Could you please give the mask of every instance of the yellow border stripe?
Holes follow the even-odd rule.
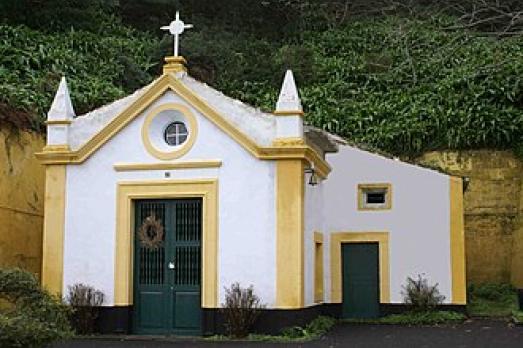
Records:
[[[65,165],[46,166],[45,201],[43,241],[42,266],[42,285],[51,293],[61,295],[63,286],[63,263],[64,241],[65,210],[66,190],[66,169]]]
[[[466,304],[466,280],[465,257],[465,248],[463,204],[463,190],[462,179],[457,177],[450,177],[450,239],[451,261],[452,283],[452,304]]]
[[[218,181],[214,179],[203,179],[201,180],[168,180],[129,182],[119,182],[117,189],[117,213],[114,302],[116,306],[125,306],[133,303],[133,251],[134,221],[133,200],[140,199],[152,199],[156,198],[171,199],[193,197],[201,197],[203,202],[202,251],[202,276],[201,303],[203,308],[218,308]]]
[[[113,165],[114,171],[129,171],[152,170],[167,170],[188,169],[211,168],[219,168],[222,164],[222,160],[192,160],[194,161],[175,162],[141,163],[117,163]]]
[[[304,242],[303,238],[304,224],[304,165],[302,160],[281,160],[276,163],[276,213],[277,219],[276,258],[277,264],[276,273],[276,307],[281,309],[302,308],[304,304]]]
[[[380,303],[390,303],[390,272],[389,249],[389,232],[336,232],[331,234],[331,243],[330,247],[331,263],[331,303],[342,303],[342,272],[341,249],[342,242],[343,243],[379,242],[379,248]]]

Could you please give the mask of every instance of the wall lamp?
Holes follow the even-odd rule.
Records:
[[[318,178],[317,176],[314,168],[307,168],[306,170],[305,168],[305,173],[310,175],[308,183],[311,186],[316,186],[318,183]]]

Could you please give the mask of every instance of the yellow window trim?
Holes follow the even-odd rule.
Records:
[[[162,160],[170,160],[178,158],[187,153],[193,146],[197,137],[198,131],[198,124],[196,118],[190,110],[189,108],[181,104],[175,103],[167,103],[159,106],[152,110],[145,118],[141,133],[142,137],[142,141],[147,151],[153,156]],[[169,110],[175,110],[181,112],[184,116],[189,124],[189,132],[188,139],[176,149],[168,152],[162,151],[156,148],[152,143],[150,137],[150,129],[152,122],[157,115],[162,112]]]
[[[463,187],[461,178],[450,176],[450,237],[452,284],[452,304],[466,304],[466,277],[465,254],[464,220],[463,207]]]
[[[65,165],[57,165],[46,167],[45,200],[43,240],[42,267],[42,284],[51,294],[61,295],[63,287],[63,264],[64,242],[65,211],[66,191],[66,169]]]
[[[115,267],[114,301],[116,306],[125,306],[133,304],[133,263],[134,209],[133,200],[142,199],[152,199],[156,198],[169,199],[196,197],[201,197],[203,206],[202,211],[203,218],[202,231],[202,272],[201,303],[203,308],[218,308],[218,302],[218,211],[218,181],[214,179],[202,179],[200,180],[164,180],[119,182],[117,188],[116,242]]]
[[[361,211],[377,211],[388,210],[392,209],[392,184],[388,183],[366,183],[362,184],[358,184],[357,194],[358,210]],[[368,189],[384,189],[387,191],[385,204],[383,206],[373,207],[364,204],[364,191]]]
[[[117,163],[113,165],[114,170],[119,172],[128,171],[155,170],[167,170],[190,169],[213,168],[218,168],[222,166],[222,160],[191,160],[193,161],[173,162],[141,163]]]
[[[171,90],[192,106],[254,156],[263,160],[296,159],[303,159],[314,165],[316,172],[321,178],[325,178],[331,169],[327,162],[312,148],[308,145],[298,146],[272,146],[262,147],[258,145],[229,122],[208,104],[172,74],[163,75],[136,100],[119,114],[106,126],[96,134],[77,150],[48,151],[44,150],[35,156],[45,164],[78,164],[83,162],[141,113],[167,90]]]
[[[390,303],[390,272],[389,249],[389,232],[333,232],[330,237],[331,241],[330,246],[331,270],[331,303],[342,303],[342,270],[341,249],[342,243],[352,243],[377,242],[379,245],[379,259],[380,303]]]
[[[323,234],[320,232],[314,232],[314,260],[315,264],[314,269],[314,300],[316,303],[320,303],[324,301],[324,274],[323,269],[324,265],[323,258]]]

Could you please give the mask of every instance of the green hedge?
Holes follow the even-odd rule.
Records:
[[[25,348],[40,347],[57,340],[72,336],[68,318],[70,312],[68,307],[62,304],[61,301],[40,288],[38,282],[32,274],[18,269],[0,269],[0,299],[5,301],[11,305],[0,308],[0,347],[21,347]]]

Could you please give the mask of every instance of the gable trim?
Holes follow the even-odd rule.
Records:
[[[173,74],[164,74],[136,100],[119,114],[107,125],[86,142],[83,146],[76,150],[48,151],[44,150],[35,156],[44,164],[81,164],[86,160],[96,151],[132,121],[166,91],[170,89],[181,97],[250,153],[257,158],[264,160],[293,159],[302,159],[314,166],[319,176],[323,178],[327,176],[331,169],[327,162],[313,149],[309,145],[287,146],[281,145],[261,147],[230,123],[208,104],[180,81]]]

